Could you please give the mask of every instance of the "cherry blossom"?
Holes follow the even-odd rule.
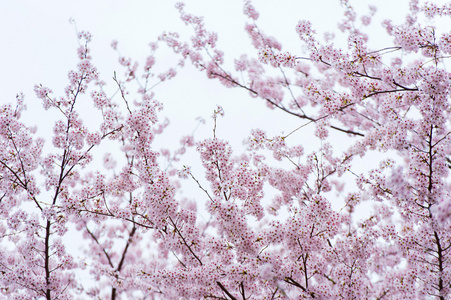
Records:
[[[393,299],[449,299],[451,295],[451,187],[449,178],[451,165],[450,112],[451,74],[448,70],[451,36],[448,28],[434,28],[429,21],[450,16],[450,5],[412,0],[404,23],[387,20],[375,25],[376,7],[371,5],[362,16],[349,1],[342,1],[343,19],[337,27],[346,38],[342,47],[333,43],[333,31],[322,42],[310,20],[300,20],[292,28],[305,48],[282,50],[282,44],[259,26],[258,3],[244,0],[242,13],[250,20],[244,26],[253,48],[230,60],[220,46],[221,33],[209,31],[206,19],[190,13],[188,4],[175,4],[182,23],[193,31],[188,38],[176,32],[165,32],[149,44],[151,50],[142,62],[121,54],[117,40],[110,43],[118,58],[118,70],[111,79],[103,81],[89,50],[94,39],[88,31],[78,31],[77,64],[68,74],[68,82],[62,96],[55,95],[52,88],[37,83],[33,91],[54,120],[50,139],[37,138],[36,129],[22,117],[28,98],[19,93],[13,103],[0,106],[0,294],[3,299]],[[178,141],[161,149],[155,146],[157,137],[165,135],[169,120],[161,118],[163,92],[155,94],[153,87],[183,75],[178,69],[189,63],[208,78],[235,89],[261,103],[298,121],[298,126],[273,135],[266,127],[238,133],[245,139],[245,148],[241,153],[218,132],[228,112],[218,103],[211,116],[213,131],[202,137],[181,127]],[[157,72],[158,52],[168,48],[181,59]],[[387,44],[376,49],[371,42],[371,25],[384,29]],[[96,128],[83,121],[92,117],[79,108],[82,101],[90,101],[99,121]],[[71,250],[67,238],[80,239],[81,249]],[[200,164],[187,155],[195,151]],[[313,135],[299,137],[309,127]],[[185,188],[193,185],[199,194]],[[278,120],[268,120],[270,127]]]

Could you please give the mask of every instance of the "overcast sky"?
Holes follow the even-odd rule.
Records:
[[[75,66],[77,41],[74,28],[68,21],[71,18],[75,19],[79,30],[89,30],[93,35],[92,51],[94,64],[98,67],[104,80],[111,78],[113,72],[120,69],[117,63],[117,55],[110,47],[111,40],[115,39],[119,41],[119,48],[123,55],[143,61],[149,50],[148,43],[155,40],[162,31],[186,31],[184,24],[179,20],[177,11],[173,8],[176,1],[147,0],[131,1],[105,0],[99,1],[84,0],[78,1],[26,1],[4,0],[0,2],[0,38],[2,42],[0,68],[1,103],[12,101],[17,92],[23,91],[29,101],[34,97],[32,90],[34,85],[38,83],[48,86],[60,95],[67,81],[67,72]],[[338,0],[306,1],[261,1],[253,1],[261,14],[258,24],[267,33],[275,36],[282,42],[285,50],[300,52],[302,44],[296,36],[294,28],[300,19],[310,19],[319,32],[330,30],[335,31],[342,12]],[[221,103],[226,108],[227,103],[237,102],[240,110],[247,106],[253,109],[264,108],[264,105],[255,105],[245,92],[228,90],[211,81],[199,81],[204,78],[189,68],[172,84],[162,85],[155,89],[156,94],[166,105],[168,115],[178,110],[189,116],[191,107],[194,115],[204,113],[208,116],[217,103]],[[186,10],[194,14],[205,15],[206,28],[219,32],[219,47],[225,50],[227,62],[231,62],[242,53],[255,54],[255,50],[249,47],[249,41],[243,30],[245,19],[242,13],[242,1],[198,0],[187,0]],[[401,11],[393,7],[392,1],[379,0],[379,15],[390,18]],[[353,1],[366,13],[368,1]],[[193,84],[198,85],[204,89],[203,93],[186,94],[200,89],[193,89]],[[170,64],[160,51],[160,62]],[[227,108],[226,115],[238,113],[231,108]],[[407,1],[399,1],[398,7],[405,8]]]
[[[38,104],[34,98],[33,86],[40,83],[51,88],[55,95],[61,95],[66,84],[68,70],[75,68],[77,42],[74,26],[68,22],[70,18],[74,19],[79,30],[89,30],[93,36],[92,50],[93,62],[98,68],[102,77],[110,86],[115,86],[111,79],[114,71],[120,73],[121,69],[117,62],[117,54],[109,46],[113,39],[118,40],[121,54],[143,62],[149,50],[148,43],[155,40],[162,31],[188,32],[174,7],[175,0],[137,0],[133,1],[99,0],[60,1],[56,0],[29,1],[1,0],[0,5],[0,38],[2,42],[0,66],[0,103],[12,102],[17,92],[24,92],[28,101]],[[272,133],[289,132],[299,125],[299,120],[284,114],[266,109],[264,104],[253,99],[243,90],[223,88],[218,82],[208,80],[188,65],[173,82],[160,85],[154,89],[158,99],[164,103],[165,109],[162,115],[170,117],[171,123],[168,132],[186,134],[190,132],[179,132],[183,123],[185,131],[196,126],[196,116],[209,117],[216,104],[222,104],[226,113],[223,126],[219,130],[228,128],[223,137],[239,144],[251,128],[262,127]],[[267,34],[276,36],[286,50],[302,55],[302,45],[295,32],[296,23],[302,19],[310,19],[318,32],[335,31],[343,11],[338,0],[305,1],[295,0],[280,1],[258,0],[253,2],[260,13],[258,24]],[[243,28],[246,20],[242,13],[242,0],[187,0],[185,9],[191,13],[204,16],[207,29],[217,31],[219,36],[219,48],[225,50],[227,63],[233,63],[233,59],[244,53],[256,55]],[[378,0],[378,24],[383,19],[404,16],[407,6],[407,0],[397,1],[395,6],[391,0]],[[38,114],[30,103],[28,117],[31,124],[38,124],[40,128],[51,128],[46,115]],[[160,51],[157,55],[157,63],[166,68],[173,63],[172,57]],[[369,1],[351,1],[362,12],[367,13]],[[375,45],[387,46],[387,40],[377,34],[373,39]],[[345,39],[337,38],[337,43],[346,43]]]
[[[40,136],[49,136],[54,122],[38,108],[40,104],[34,97],[33,86],[40,83],[51,88],[56,96],[62,95],[67,82],[67,72],[75,68],[77,61],[76,50],[78,43],[73,24],[68,23],[70,18],[74,19],[79,30],[87,30],[93,34],[92,51],[93,63],[97,66],[103,80],[114,87],[113,72],[120,74],[122,70],[117,61],[118,55],[110,48],[111,40],[117,40],[122,55],[144,62],[149,50],[148,43],[155,40],[162,31],[187,32],[174,7],[175,0],[79,0],[75,1],[49,0],[0,0],[0,104],[13,102],[17,92],[24,92],[29,109],[25,116],[29,125],[38,125]],[[269,110],[262,102],[252,98],[243,90],[226,88],[187,65],[175,79],[157,86],[154,90],[156,97],[166,106],[161,116],[170,118],[171,124],[166,134],[157,140],[158,145],[174,148],[180,137],[191,133],[196,126],[196,117],[200,116],[208,120],[217,104],[223,105],[226,116],[218,123],[218,132],[220,137],[231,141],[236,149],[252,128],[262,128],[271,134],[288,133],[302,124],[300,120],[283,113]],[[260,13],[259,27],[282,42],[285,50],[302,55],[302,45],[295,32],[295,27],[300,19],[310,19],[318,33],[337,30],[337,23],[343,17],[339,0],[255,0],[254,4]],[[219,38],[218,47],[224,50],[228,64],[245,52],[250,56],[257,56],[243,29],[247,19],[242,15],[242,0],[186,0],[186,12],[205,16],[206,29],[218,32]],[[385,18],[395,18],[400,22],[407,12],[408,0],[350,1],[362,12],[367,14],[369,2],[375,2],[378,9],[375,22],[376,29]],[[313,126],[308,126],[293,135],[293,143],[302,144],[309,151],[318,147],[318,141],[312,138]],[[370,44],[375,48],[383,48],[391,45],[391,41],[384,36],[382,31],[374,29]],[[156,56],[157,62],[164,68],[173,66],[172,55],[159,51]],[[196,131],[197,139],[211,137],[212,126],[211,121]],[[191,185],[183,195],[192,198],[202,194],[195,184]],[[333,147],[344,149],[348,147],[339,132]],[[338,35],[337,43],[344,45],[347,41]],[[67,239],[68,244],[79,243],[77,239]],[[355,166],[368,168],[368,163]]]
[[[1,44],[0,77],[1,103],[12,102],[17,92],[24,92],[29,104],[26,116],[30,125],[39,125],[38,135],[44,136],[50,132],[53,125],[47,114],[42,114],[37,108],[40,104],[34,97],[33,86],[40,83],[51,88],[57,96],[62,94],[67,82],[67,72],[77,64],[76,50],[78,43],[75,33],[74,25],[69,23],[70,18],[74,19],[79,30],[88,30],[93,34],[92,51],[93,63],[97,66],[103,80],[114,87],[111,77],[116,70],[120,75],[122,70],[117,61],[118,55],[109,47],[113,39],[118,41],[121,54],[143,62],[149,51],[148,43],[154,41],[162,31],[188,32],[174,7],[175,0],[139,0],[131,1],[105,0],[51,1],[47,0],[33,1],[1,0],[0,5],[0,34]],[[271,134],[288,133],[300,125],[300,120],[283,113],[269,110],[262,102],[252,98],[243,90],[226,88],[187,65],[174,80],[157,86],[154,91],[158,100],[164,103],[165,108],[161,115],[170,119],[171,124],[163,138],[158,140],[159,145],[174,147],[181,136],[191,133],[196,126],[196,117],[200,116],[208,120],[217,104],[223,105],[226,114],[225,119],[219,120],[218,131],[220,137],[231,141],[234,147],[239,147],[252,128],[263,128]],[[285,50],[302,55],[302,45],[295,32],[296,23],[302,19],[310,19],[318,33],[336,30],[343,11],[338,0],[305,1],[297,0],[281,1],[257,0],[253,3],[260,12],[259,27],[269,35],[275,36],[283,45]],[[186,11],[190,13],[205,16],[206,29],[218,32],[219,38],[218,47],[224,50],[227,64],[233,63],[233,59],[244,53],[256,57],[256,50],[251,47],[247,36],[243,29],[247,19],[242,15],[242,0],[187,0]],[[406,13],[408,1],[377,0],[378,9],[375,27],[385,18],[401,19]],[[301,143],[308,149],[316,149],[319,143],[310,137],[314,127],[310,126],[296,133],[294,143]],[[383,48],[392,44],[379,30],[370,39],[374,47]],[[157,63],[164,68],[174,65],[173,56],[163,51],[157,53]],[[211,121],[196,132],[198,138],[211,137]],[[368,13],[369,0],[350,1],[363,13]],[[342,149],[347,148],[340,135],[335,146]],[[338,34],[337,43],[345,44]]]

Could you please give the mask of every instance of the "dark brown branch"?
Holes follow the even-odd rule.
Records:
[[[131,232],[130,232],[128,240],[126,245],[123,251],[122,256],[117,268],[117,271],[121,271],[125,258],[127,252],[129,247],[132,242],[133,237],[136,232],[137,227],[136,229],[135,223],[134,225],[133,223],[133,227]]]
[[[129,106],[128,101],[126,100],[124,92],[121,86],[116,77],[116,73],[114,70],[114,74],[113,79],[116,83],[117,84],[119,89],[121,93],[122,98],[124,101],[126,105],[126,107],[129,113],[132,114],[132,113]]]
[[[201,265],[203,265],[202,261],[200,259],[194,252],[190,245],[189,246],[186,240],[179,230],[177,226],[174,221],[173,221],[171,217],[169,217],[169,221],[170,220],[173,227],[175,231],[182,240],[184,245],[188,248],[189,251],[193,256],[199,263]]]
[[[136,227],[134,223],[133,226],[133,227],[131,232],[130,232],[128,240],[122,254],[122,256],[117,268],[116,269],[117,272],[120,272],[122,268],[123,264],[125,260],[126,254],[129,247],[132,242],[132,239],[136,231]],[[111,300],[115,300],[116,298],[117,289],[114,287],[112,287]]]
[[[47,287],[45,292],[46,300],[51,300],[51,291],[49,287],[50,285],[50,263],[49,261],[50,257],[49,253],[50,243],[50,230],[51,224],[49,220],[47,220],[46,225],[45,247],[44,249],[45,253],[44,260],[45,277],[46,285]]]
[[[438,272],[439,280],[437,289],[439,293],[439,298],[440,300],[444,300],[445,298],[446,297],[442,296],[442,291],[444,288],[444,284],[442,276],[444,269],[443,262],[444,260],[443,255],[443,251],[441,246],[440,239],[436,231],[434,231],[434,235],[436,244],[437,245],[438,263],[438,268],[439,274]]]
[[[112,268],[114,268],[113,264],[111,260],[110,255],[109,255],[104,247],[102,247],[102,251],[107,259],[109,264]],[[96,243],[100,246],[100,243],[95,235],[91,232],[87,226],[85,226],[85,227],[87,231]]]
[[[384,291],[382,295],[375,299],[377,300],[381,300],[383,298],[388,294],[389,290],[385,290],[387,291]]]
[[[304,114],[301,115],[293,112],[289,110],[283,106],[279,105],[272,100],[268,98],[263,98],[262,96],[262,100],[263,99],[270,103],[270,104],[287,113],[302,119],[311,120],[309,121],[315,122],[326,117],[328,116],[326,116],[320,117],[319,119],[315,119]],[[249,91],[257,96],[259,96],[258,92],[250,88],[239,83],[229,76],[225,76],[221,74],[213,72],[211,72],[211,75],[217,76],[229,81],[234,84],[240,87]],[[329,126],[332,128],[341,132],[342,132],[359,136],[365,136],[361,133],[352,131],[353,130],[348,130],[344,129],[334,126]]]
[[[271,297],[271,300],[275,299],[275,296],[278,291],[279,288],[277,287],[273,293]]]
[[[293,279],[294,278],[289,277],[285,277],[284,281],[301,289],[302,291],[307,292],[306,288],[304,287]]]
[[[226,295],[232,300],[239,300],[231,294],[222,284],[220,281],[216,281],[217,284]]]
[[[240,282],[239,289],[241,296],[242,294],[242,299],[245,300],[246,300],[244,287],[243,282]]]
[[[30,195],[35,203],[42,212],[42,208],[37,200],[33,195],[29,193],[28,190],[27,184],[22,181],[16,172],[13,171],[4,161],[0,160],[0,163],[7,169],[11,172],[18,181],[24,190],[28,192]]]

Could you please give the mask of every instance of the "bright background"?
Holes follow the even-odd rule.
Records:
[[[114,87],[111,78],[115,70],[122,75],[122,69],[117,62],[118,54],[111,49],[110,44],[113,39],[118,40],[121,55],[143,62],[149,51],[148,43],[155,40],[162,31],[190,32],[178,17],[178,13],[174,8],[175,1],[148,0],[132,1],[105,0],[101,1],[27,1],[3,0],[0,4],[0,38],[1,44],[0,77],[1,103],[13,101],[17,92],[24,92],[27,100],[36,103],[32,86],[39,83],[51,88],[55,95],[61,95],[67,83],[67,72],[75,67],[77,41],[74,26],[67,21],[74,18],[79,30],[89,30],[93,35],[92,52],[93,60],[107,84]],[[217,104],[223,105],[226,113],[224,121],[224,137],[238,145],[251,128],[262,127],[272,133],[289,132],[299,125],[299,120],[283,113],[267,110],[263,102],[252,99],[244,90],[223,88],[218,82],[208,81],[205,76],[187,65],[174,80],[160,85],[154,89],[158,99],[166,105],[163,114],[169,117],[171,122],[170,131],[185,134],[181,129],[194,128],[197,115],[208,119]],[[302,44],[297,37],[294,29],[299,19],[310,19],[318,32],[336,31],[336,25],[342,17],[342,9],[338,0],[306,1],[253,1],[260,14],[258,25],[269,35],[275,36],[282,44],[284,49],[302,55]],[[207,29],[219,32],[219,46],[226,54],[226,64],[232,69],[233,59],[244,53],[256,56],[256,50],[251,47],[247,35],[243,30],[246,19],[242,13],[242,1],[188,0],[185,7],[188,13],[204,16]],[[407,1],[396,1],[380,0],[376,3],[379,8],[377,26],[383,18],[401,18],[407,8]],[[175,64],[174,58],[167,49],[161,49],[157,54],[157,63],[165,69]],[[47,127],[48,118],[39,114],[29,103],[30,123],[38,124],[40,128]],[[381,34],[373,40],[375,47],[384,47],[390,44]],[[368,1],[359,0],[354,3],[360,11],[367,13]],[[337,43],[345,45],[347,40],[337,35]]]
[[[17,92],[23,92],[28,102],[28,111],[25,115],[30,125],[38,124],[38,134],[43,137],[51,133],[53,125],[49,117],[50,112],[43,113],[33,91],[34,84],[42,84],[52,89],[55,96],[62,95],[67,82],[67,72],[77,64],[76,49],[78,45],[74,25],[69,23],[70,18],[75,19],[78,30],[89,30],[94,37],[91,46],[93,62],[100,72],[102,79],[114,90],[113,74],[116,70],[121,77],[124,69],[117,63],[118,55],[110,46],[112,40],[120,41],[118,47],[122,55],[141,62],[142,66],[149,51],[148,43],[156,40],[163,31],[176,31],[186,35],[192,33],[179,18],[174,5],[177,1],[171,0],[138,0],[134,1],[100,0],[59,1],[55,0],[29,1],[3,0],[0,4],[0,40],[2,44],[0,66],[0,104],[13,101]],[[282,112],[269,110],[263,102],[250,97],[246,91],[238,89],[228,89],[197,71],[187,63],[186,67],[173,79],[155,87],[156,98],[164,103],[164,110],[161,114],[162,118],[168,117],[171,123],[165,134],[156,141],[166,147],[176,144],[181,136],[191,133],[197,125],[196,119],[199,115],[210,122],[196,131],[196,137],[211,137],[212,123],[210,117],[217,104],[222,105],[226,114],[219,122],[217,131],[220,137],[230,141],[235,149],[240,149],[243,140],[252,128],[263,128],[270,136],[289,132],[306,122]],[[295,26],[300,19],[309,19],[321,37],[325,31],[337,32],[336,44],[346,47],[346,38],[337,31],[337,23],[342,19],[343,11],[339,0],[303,1],[296,0],[282,1],[257,0],[253,3],[261,15],[257,23],[266,34],[275,36],[282,44],[285,50],[299,55],[303,55],[303,45],[295,33]],[[247,19],[242,13],[242,1],[198,0],[186,0],[186,12],[205,17],[206,29],[218,32],[219,37],[218,48],[225,52],[226,69],[233,71],[233,60],[244,53],[256,57],[256,52],[243,29]],[[376,49],[392,45],[379,25],[383,19],[390,18],[401,21],[407,12],[408,1],[377,0],[375,4],[379,10],[373,23],[370,43]],[[293,143],[300,141],[309,152],[319,146],[318,141],[310,137],[315,126],[309,125],[291,137]],[[157,51],[157,68],[164,70],[176,65],[176,58],[166,47]],[[359,13],[367,14],[369,1],[350,1]],[[347,145],[342,133],[338,133],[335,145],[343,150]],[[88,104],[90,97],[85,97]]]
[[[78,30],[86,30],[92,33],[93,41],[90,46],[94,64],[98,69],[101,77],[113,91],[117,88],[111,77],[116,70],[119,77],[123,76],[124,68],[118,64],[118,54],[110,46],[112,40],[117,40],[120,54],[142,63],[141,68],[150,50],[148,43],[156,40],[163,31],[178,31],[188,39],[192,31],[183,24],[174,5],[178,1],[170,0],[138,0],[134,1],[100,0],[59,1],[55,0],[30,1],[2,0],[0,4],[0,55],[0,104],[14,101],[16,93],[21,92],[25,93],[28,109],[24,116],[29,125],[38,125],[38,136],[47,137],[51,135],[55,117],[59,117],[57,112],[42,110],[40,101],[36,99],[33,90],[34,84],[41,84],[52,89],[56,97],[62,95],[67,82],[67,71],[76,68],[78,42],[74,25],[68,21],[74,18]],[[218,120],[217,136],[231,142],[236,154],[243,150],[242,142],[253,128],[262,128],[271,136],[283,133],[287,134],[306,122],[280,111],[268,109],[263,101],[251,98],[247,92],[238,88],[228,89],[215,80],[208,80],[205,75],[194,69],[187,60],[186,66],[180,70],[175,78],[158,85],[153,89],[157,99],[164,104],[164,110],[160,113],[161,119],[167,117],[171,122],[164,134],[156,138],[155,147],[176,149],[181,136],[191,134],[196,127],[196,140],[211,137],[213,125],[210,116],[218,103],[225,109],[225,117]],[[266,34],[275,36],[283,45],[283,50],[302,56],[304,48],[295,31],[296,24],[302,19],[309,19],[321,38],[326,31],[337,33],[335,44],[346,47],[346,38],[338,32],[337,24],[343,17],[343,10],[339,0],[301,1],[297,0],[283,1],[255,0],[254,5],[261,14],[257,24]],[[243,6],[241,0],[187,0],[185,10],[190,13],[204,17],[206,29],[219,34],[218,48],[225,52],[226,69],[233,71],[233,60],[244,53],[257,58],[257,53],[243,29],[248,19],[242,14]],[[380,25],[383,19],[389,18],[401,23],[408,10],[408,1],[377,0],[375,4],[378,8],[371,30],[370,45],[377,49],[392,45]],[[319,148],[320,142],[313,135],[314,125],[310,124],[292,135],[288,141],[291,144],[303,144],[307,154]],[[156,53],[156,68],[164,71],[176,64],[178,59],[168,48],[162,47]],[[350,146],[345,134],[331,130],[331,140],[337,153]],[[194,167],[193,171],[199,180],[203,180],[203,172],[196,154],[192,149],[183,163]],[[183,196],[190,198],[204,197],[193,181],[182,190]],[[86,107],[84,119],[88,125],[100,115],[91,115],[89,95],[80,98]],[[371,156],[353,169],[357,173],[377,166],[377,157],[371,162]],[[368,14],[369,1],[350,1],[359,14]],[[199,127],[196,120],[199,116],[207,120],[206,124]],[[338,210],[343,204],[338,201],[334,206]],[[132,100],[135,95],[131,94],[127,97]]]
[[[116,86],[112,79],[115,70],[121,77],[124,69],[117,63],[118,55],[110,46],[112,40],[117,40],[121,54],[143,63],[149,52],[148,43],[156,40],[163,31],[176,31],[186,35],[191,33],[179,18],[173,0],[138,0],[130,1],[108,0],[80,0],[76,1],[46,0],[35,1],[1,0],[0,5],[0,104],[13,102],[18,92],[24,92],[29,110],[24,115],[29,125],[38,125],[38,136],[47,137],[51,136],[55,113],[42,111],[33,91],[34,84],[42,84],[52,89],[55,96],[62,95],[67,82],[67,71],[76,68],[78,42],[73,24],[68,23],[70,18],[75,19],[78,30],[86,30],[92,33],[91,54],[103,80],[114,90]],[[199,115],[208,121],[196,130],[196,139],[211,137],[213,125],[210,116],[218,103],[225,109],[225,117],[218,120],[217,136],[231,142],[237,154],[243,149],[242,142],[253,128],[262,128],[270,135],[290,132],[306,122],[284,113],[268,109],[262,101],[251,98],[247,92],[238,88],[228,89],[216,81],[209,80],[188,64],[181,70],[175,78],[155,87],[156,98],[164,104],[164,111],[159,115],[169,118],[171,122],[164,135],[156,138],[156,147],[177,148],[180,137],[191,133],[198,126],[196,119]],[[300,0],[255,0],[254,5],[261,14],[257,24],[266,34],[275,36],[283,45],[283,49],[302,56],[303,46],[295,32],[295,27],[300,19],[309,19],[321,37],[327,30],[337,33],[336,43],[344,47],[347,40],[337,30],[337,24],[342,18],[342,10],[339,0],[304,1]],[[242,13],[242,0],[186,0],[186,12],[203,16],[207,30],[215,31],[219,34],[218,48],[225,52],[226,68],[233,71],[233,60],[244,53],[256,57],[256,52],[243,29],[247,19]],[[389,18],[400,24],[407,12],[408,0],[378,0],[373,2],[378,8],[371,30],[370,45],[376,49],[391,46],[391,40],[387,38],[380,26],[381,20]],[[290,137],[290,143],[304,145],[307,153],[319,148],[319,141],[311,135],[315,126],[309,125]],[[161,48],[156,55],[157,65],[162,71],[176,64],[175,56],[166,48]],[[346,149],[349,142],[345,134],[331,131],[334,148],[338,150]],[[381,157],[376,155],[354,165],[357,173],[377,166],[377,160]],[[204,197],[195,184],[188,182],[182,194],[189,198]],[[203,172],[193,150],[187,158],[198,178],[202,179]],[[360,13],[367,14],[370,1],[364,0],[350,1]],[[68,243],[77,246],[77,239],[67,239]],[[89,95],[84,98],[89,113]],[[87,114],[84,118],[89,125],[91,115]],[[334,208],[339,209],[340,203],[336,203]],[[364,207],[362,213],[369,209]]]

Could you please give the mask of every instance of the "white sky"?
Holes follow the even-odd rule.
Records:
[[[24,92],[27,100],[39,105],[35,100],[33,86],[40,83],[51,88],[55,95],[61,95],[66,84],[68,70],[75,68],[77,41],[74,28],[67,20],[75,18],[79,30],[89,30],[93,35],[92,51],[93,63],[98,67],[102,78],[111,86],[115,85],[110,79],[114,71],[123,71],[117,62],[117,54],[109,46],[113,39],[118,40],[121,54],[143,62],[149,50],[148,43],[155,40],[163,30],[187,32],[174,7],[177,1],[147,0],[128,1],[102,0],[60,1],[56,0],[30,1],[2,0],[0,4],[0,38],[2,42],[0,66],[0,103],[13,101],[17,92]],[[180,132],[181,128],[195,128],[195,117],[200,115],[207,119],[217,104],[222,104],[226,113],[223,128],[228,127],[224,137],[239,145],[251,128],[261,127],[272,133],[288,132],[300,125],[298,120],[282,113],[268,110],[263,103],[250,98],[244,90],[223,88],[218,82],[209,80],[188,65],[172,82],[161,84],[154,90],[158,99],[166,105],[163,114],[169,117],[172,125],[168,130],[183,135],[190,132]],[[284,45],[284,49],[302,55],[302,45],[297,36],[294,29],[299,19],[310,19],[318,32],[335,31],[342,12],[338,0],[306,1],[281,1],[255,0],[254,4],[261,14],[257,24],[268,34],[275,36]],[[242,13],[242,0],[187,0],[186,10],[191,13],[205,16],[206,28],[219,33],[219,46],[226,54],[226,63],[230,64],[242,53],[256,54],[243,29],[246,19]],[[379,14],[385,18],[405,15],[399,11],[405,11],[407,0],[398,1],[398,10],[390,0],[378,0]],[[29,104],[30,124],[38,124],[41,129],[50,130],[47,117],[36,113],[35,107]],[[173,65],[173,58],[160,51],[157,55],[157,63],[166,68]],[[369,1],[353,1],[366,14]],[[386,40],[374,40],[385,47]],[[337,43],[346,43],[344,39],[337,39]]]
[[[67,82],[67,71],[75,68],[77,61],[76,53],[77,41],[74,26],[68,22],[70,18],[75,19],[78,29],[90,31],[94,37],[91,45],[93,62],[98,68],[102,78],[110,87],[116,88],[111,78],[115,70],[121,76],[123,68],[117,63],[118,54],[111,49],[110,44],[113,39],[118,40],[121,54],[141,62],[142,66],[149,51],[148,43],[155,40],[162,31],[176,31],[184,33],[191,33],[179,18],[174,5],[177,1],[171,0],[142,0],[130,1],[108,0],[85,0],[71,1],[49,0],[33,1],[1,0],[0,5],[0,40],[3,46],[0,50],[0,104],[13,101],[17,92],[24,92],[29,108],[25,115],[29,124],[38,126],[40,136],[49,136],[55,121],[49,122],[51,113],[40,110],[40,102],[35,99],[33,86],[40,83],[51,88],[56,96],[62,95]],[[217,104],[223,105],[226,116],[219,120],[217,133],[220,137],[230,141],[238,153],[242,141],[253,128],[262,128],[271,135],[290,132],[305,122],[284,113],[267,109],[264,103],[250,97],[247,92],[239,89],[228,89],[195,70],[188,63],[176,78],[157,86],[154,90],[156,97],[166,106],[160,116],[169,118],[171,123],[165,134],[156,140],[158,146],[175,148],[181,136],[190,134],[196,126],[196,117],[201,116],[208,120]],[[274,35],[281,43],[285,49],[302,56],[302,45],[295,32],[296,23],[302,19],[310,19],[318,33],[337,30],[337,24],[342,17],[342,10],[339,0],[306,1],[294,0],[281,1],[255,0],[254,4],[260,13],[260,19],[256,22],[267,35]],[[243,28],[247,18],[242,15],[242,0],[187,0],[186,11],[193,14],[205,16],[206,29],[218,32],[219,37],[218,48],[224,50],[226,62],[231,67],[234,58],[238,58],[241,54],[256,55]],[[387,18],[396,18],[400,21],[406,12],[408,0],[393,1],[389,0],[377,0],[378,12],[375,27],[379,27],[381,20]],[[307,126],[291,137],[293,143],[302,143],[308,152],[318,147],[319,142],[311,137],[314,126]],[[174,58],[166,48],[156,54],[157,64],[166,69],[175,64]],[[391,44],[378,30],[371,40],[375,47],[383,48]],[[211,121],[196,132],[197,139],[211,137],[212,126]],[[366,15],[370,1],[358,0],[350,2]],[[344,134],[334,132],[337,136],[335,148],[347,149],[347,143],[342,141]],[[345,45],[347,40],[337,35],[337,43]],[[85,116],[86,122],[91,119]]]
[[[174,7],[175,0],[138,0],[130,1],[108,0],[79,0],[75,1],[49,0],[32,1],[10,0],[0,0],[0,104],[14,101],[17,92],[24,92],[29,108],[26,116],[30,125],[37,124],[40,130],[38,135],[45,136],[50,133],[54,122],[49,122],[48,115],[39,110],[40,103],[34,97],[33,86],[40,83],[51,88],[55,95],[62,95],[67,82],[67,72],[75,68],[77,61],[76,53],[77,43],[74,27],[69,22],[70,17],[75,19],[79,30],[89,30],[93,36],[92,50],[93,62],[108,85],[115,87],[111,78],[115,70],[122,75],[122,69],[117,62],[117,53],[111,49],[110,44],[113,39],[118,40],[121,54],[143,62],[149,50],[148,43],[155,40],[163,30],[187,32]],[[226,116],[218,122],[218,136],[231,141],[236,149],[252,128],[263,128],[271,134],[288,133],[304,122],[281,112],[268,110],[262,102],[252,98],[243,90],[226,88],[190,67],[188,63],[175,79],[157,86],[154,91],[157,97],[166,106],[161,116],[167,116],[171,122],[166,134],[156,141],[161,145],[169,144],[173,149],[181,136],[191,133],[196,126],[196,117],[201,116],[208,120],[217,104],[223,105]],[[302,55],[302,45],[295,32],[296,23],[302,19],[310,19],[318,32],[335,31],[343,13],[338,0],[303,1],[299,0],[255,0],[254,4],[260,13],[259,26],[269,35],[273,35],[281,42],[285,50]],[[226,52],[226,62],[230,64],[243,53],[257,56],[243,29],[246,18],[242,15],[242,0],[186,0],[186,12],[204,16],[207,29],[217,31],[219,36],[218,47]],[[406,14],[408,0],[372,0],[378,7],[376,28],[384,18],[395,18],[399,20]],[[311,150],[319,144],[311,138],[313,125],[296,133],[294,143],[300,143]],[[376,30],[371,41],[375,48],[384,48],[392,43]],[[156,56],[157,62],[165,68],[174,65],[172,55],[159,51]],[[211,137],[212,125],[211,121],[197,131],[197,138]],[[366,14],[369,0],[356,0],[352,2]],[[346,143],[338,142],[333,146],[343,149],[347,147]],[[343,141],[343,134],[339,133],[335,141]],[[337,42],[345,45],[346,41],[338,37]],[[189,190],[183,194],[192,198]],[[194,183],[190,188],[198,190]]]

